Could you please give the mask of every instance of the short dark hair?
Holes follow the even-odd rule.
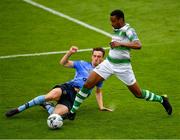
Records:
[[[117,9],[117,10],[112,11],[110,15],[112,16],[116,16],[118,19],[123,18],[124,21],[124,15],[123,11]]]
[[[98,48],[93,48],[92,53],[95,51],[101,51],[103,54],[103,58],[105,54],[105,50],[101,47],[96,47]]]

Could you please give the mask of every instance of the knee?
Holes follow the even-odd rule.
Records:
[[[56,88],[52,90],[45,96],[46,101],[48,101],[55,100],[55,101],[59,100],[59,99],[61,95],[61,89],[60,88]]]

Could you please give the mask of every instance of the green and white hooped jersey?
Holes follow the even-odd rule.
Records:
[[[112,36],[112,42],[114,41],[121,42],[119,41],[124,42],[130,42],[135,40],[139,40],[137,35],[134,29],[130,27],[130,25],[128,24],[124,24],[126,25],[119,29],[114,29],[114,34]],[[110,49],[109,54],[107,58],[110,62],[117,63],[129,63],[130,61],[130,48],[125,47],[121,46],[114,48],[112,48]]]

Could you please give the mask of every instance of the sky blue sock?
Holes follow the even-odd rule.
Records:
[[[52,114],[54,110],[54,106],[53,106],[49,104],[45,105],[45,107],[46,109],[50,116]]]
[[[35,97],[35,98],[28,102],[18,107],[18,110],[21,112],[30,107],[41,104],[44,102],[45,102],[45,96],[43,95],[42,95]]]

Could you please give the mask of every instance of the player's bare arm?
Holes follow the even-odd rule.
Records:
[[[73,67],[73,61],[70,61],[69,59],[71,55],[77,52],[78,48],[79,47],[73,46],[72,46],[68,52],[64,55],[60,61],[60,64],[66,67]]]
[[[103,102],[103,97],[102,90],[100,88],[96,88],[96,98],[98,105],[100,111],[108,111],[112,112],[113,110],[109,108],[104,107]]]
[[[136,41],[128,42],[119,42],[115,41],[110,43],[112,49],[113,48],[120,47],[121,46],[133,49],[141,49],[142,46],[140,41],[138,40],[134,40]]]

